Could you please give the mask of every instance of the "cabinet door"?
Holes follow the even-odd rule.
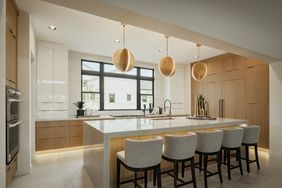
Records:
[[[240,79],[236,80],[226,81],[222,82],[222,99],[224,99],[224,117],[229,118],[233,118],[242,119],[246,117],[246,112],[245,107],[246,109],[245,100],[245,80],[243,79]]]
[[[7,28],[6,31],[6,75],[7,80],[15,85],[16,85],[17,81],[17,40],[15,34],[14,36],[11,30]]]
[[[58,49],[54,49],[54,106],[55,110],[67,110],[68,94],[68,51],[66,50]]]
[[[175,71],[175,75],[170,78],[170,89],[172,105],[172,113],[179,114],[183,114],[185,111],[184,106],[185,100],[184,93],[184,89],[183,87],[185,82],[184,78],[185,76],[184,69],[180,67],[177,67]]]
[[[203,94],[206,99],[208,103],[208,107],[210,116],[213,117],[218,117],[219,115],[219,99],[221,99],[221,82],[214,82],[212,83],[205,83],[204,88],[204,92]]]
[[[39,46],[38,48],[37,57],[37,89],[38,87],[37,99],[38,103],[44,103],[48,104],[53,103],[53,49],[48,47],[43,47]],[[41,109],[44,110],[53,110],[51,109]],[[43,107],[39,105],[38,107]]]
[[[6,19],[7,27],[11,30],[13,34],[17,37],[17,24],[18,20],[17,16],[18,17],[16,8],[13,0],[7,0],[6,3]]]

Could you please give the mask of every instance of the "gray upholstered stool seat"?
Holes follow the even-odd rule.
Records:
[[[164,140],[163,159],[165,160],[173,163],[174,164],[173,175],[168,172],[166,172],[174,178],[174,188],[186,185],[190,183],[193,183],[194,188],[197,188],[196,181],[195,173],[194,158],[197,141],[197,135],[194,133],[189,132],[189,133],[182,135],[174,135],[168,134],[164,136]],[[182,181],[184,180],[178,178],[178,164],[181,163],[182,165],[182,176],[184,176],[184,168],[185,162],[189,162],[190,161],[191,172],[192,176],[192,180],[190,181]],[[180,182],[180,184],[177,183]]]
[[[258,154],[258,148],[257,144],[259,139],[260,133],[260,126],[254,125],[243,125],[241,126],[244,130],[244,133],[243,138],[242,145],[245,146],[245,157],[244,159],[246,160],[247,170],[248,174],[250,171],[250,163],[256,162],[258,170],[259,169],[260,169],[259,159]],[[253,146],[255,150],[255,160],[250,160],[249,155],[249,147],[252,146]]]
[[[221,183],[223,182],[222,178],[221,167],[221,147],[223,135],[223,131],[219,130],[210,130],[208,131],[196,131],[197,137],[198,137],[197,142],[197,144],[196,153],[199,154],[199,171],[204,170],[204,176],[205,188],[207,188],[208,187],[207,180],[208,177],[218,174]],[[216,157],[217,165],[217,172],[213,173],[208,171],[208,157],[213,155],[217,156]],[[204,156],[204,166],[202,170],[202,159]]]
[[[227,167],[228,175],[228,179],[231,180],[231,169],[240,168],[240,172],[242,176],[243,174],[241,159],[241,147],[243,136],[243,129],[238,127],[234,127],[232,128],[222,128],[223,134],[222,147],[222,151],[224,151],[224,164],[226,164],[226,159],[227,161]],[[235,166],[231,165],[231,156],[230,152],[233,150],[237,151],[236,152],[236,160],[238,161],[239,165]]]
[[[147,188],[147,171],[154,170],[157,177],[158,183],[158,188],[161,188],[161,182],[160,165],[162,157],[163,140],[161,137],[157,137],[149,140],[135,140],[125,139],[125,150],[123,151],[117,152],[117,170],[116,174],[117,174],[116,180],[117,188],[119,188],[120,184],[127,183],[128,181],[124,182],[120,182],[120,166],[122,165],[130,171],[134,171],[135,175],[133,182],[134,182],[134,187],[141,187],[137,183],[137,172],[144,172],[144,183]]]

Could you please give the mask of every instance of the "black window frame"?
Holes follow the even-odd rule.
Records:
[[[99,111],[118,111],[127,110],[125,111],[132,110],[142,110],[143,108],[141,105],[141,97],[142,95],[151,96],[153,97],[153,102],[152,106],[154,107],[155,97],[154,93],[155,93],[154,89],[155,75],[154,69],[150,68],[135,66],[137,72],[136,75],[123,74],[119,73],[113,73],[105,72],[104,69],[104,64],[113,65],[112,63],[97,61],[89,60],[85,59],[81,59],[81,101],[83,101],[83,93],[88,93],[99,94],[100,96],[100,107]],[[127,79],[133,79],[137,81],[136,104],[137,109],[105,109],[104,102],[105,104],[104,87],[104,78],[106,77],[118,78]],[[84,92],[83,89],[83,78],[82,80],[83,75],[95,76],[99,76],[100,83],[99,84],[99,92]],[[152,82],[152,94],[141,94],[141,90],[140,83],[141,85],[141,80],[150,81]],[[97,63],[100,65],[100,71],[83,70],[83,61]],[[152,77],[141,76],[140,71],[142,69],[152,70]]]

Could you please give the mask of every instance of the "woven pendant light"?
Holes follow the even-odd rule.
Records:
[[[130,51],[130,50],[125,48],[125,24],[122,24],[123,28],[123,48],[121,49],[116,50],[114,54],[113,55],[112,60],[115,67],[119,70],[123,72],[127,72],[131,70],[134,66],[135,64],[135,60],[134,56]]]
[[[162,75],[167,76],[169,77],[174,75],[175,71],[175,63],[173,58],[169,56],[168,55],[168,36],[164,36],[166,37],[166,57],[161,58],[160,62],[158,66],[159,67],[159,71]]]
[[[192,75],[193,79],[198,80],[196,81],[200,81],[202,80],[206,77],[208,70],[207,65],[205,63],[201,63],[200,60],[192,66]],[[200,49],[201,45],[199,44],[196,45],[198,49],[198,54],[197,58],[200,59]]]

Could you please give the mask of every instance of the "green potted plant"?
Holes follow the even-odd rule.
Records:
[[[83,110],[85,102],[81,101],[76,101],[78,102],[72,103],[78,108],[77,112],[77,116],[84,116],[84,111],[86,110]]]

